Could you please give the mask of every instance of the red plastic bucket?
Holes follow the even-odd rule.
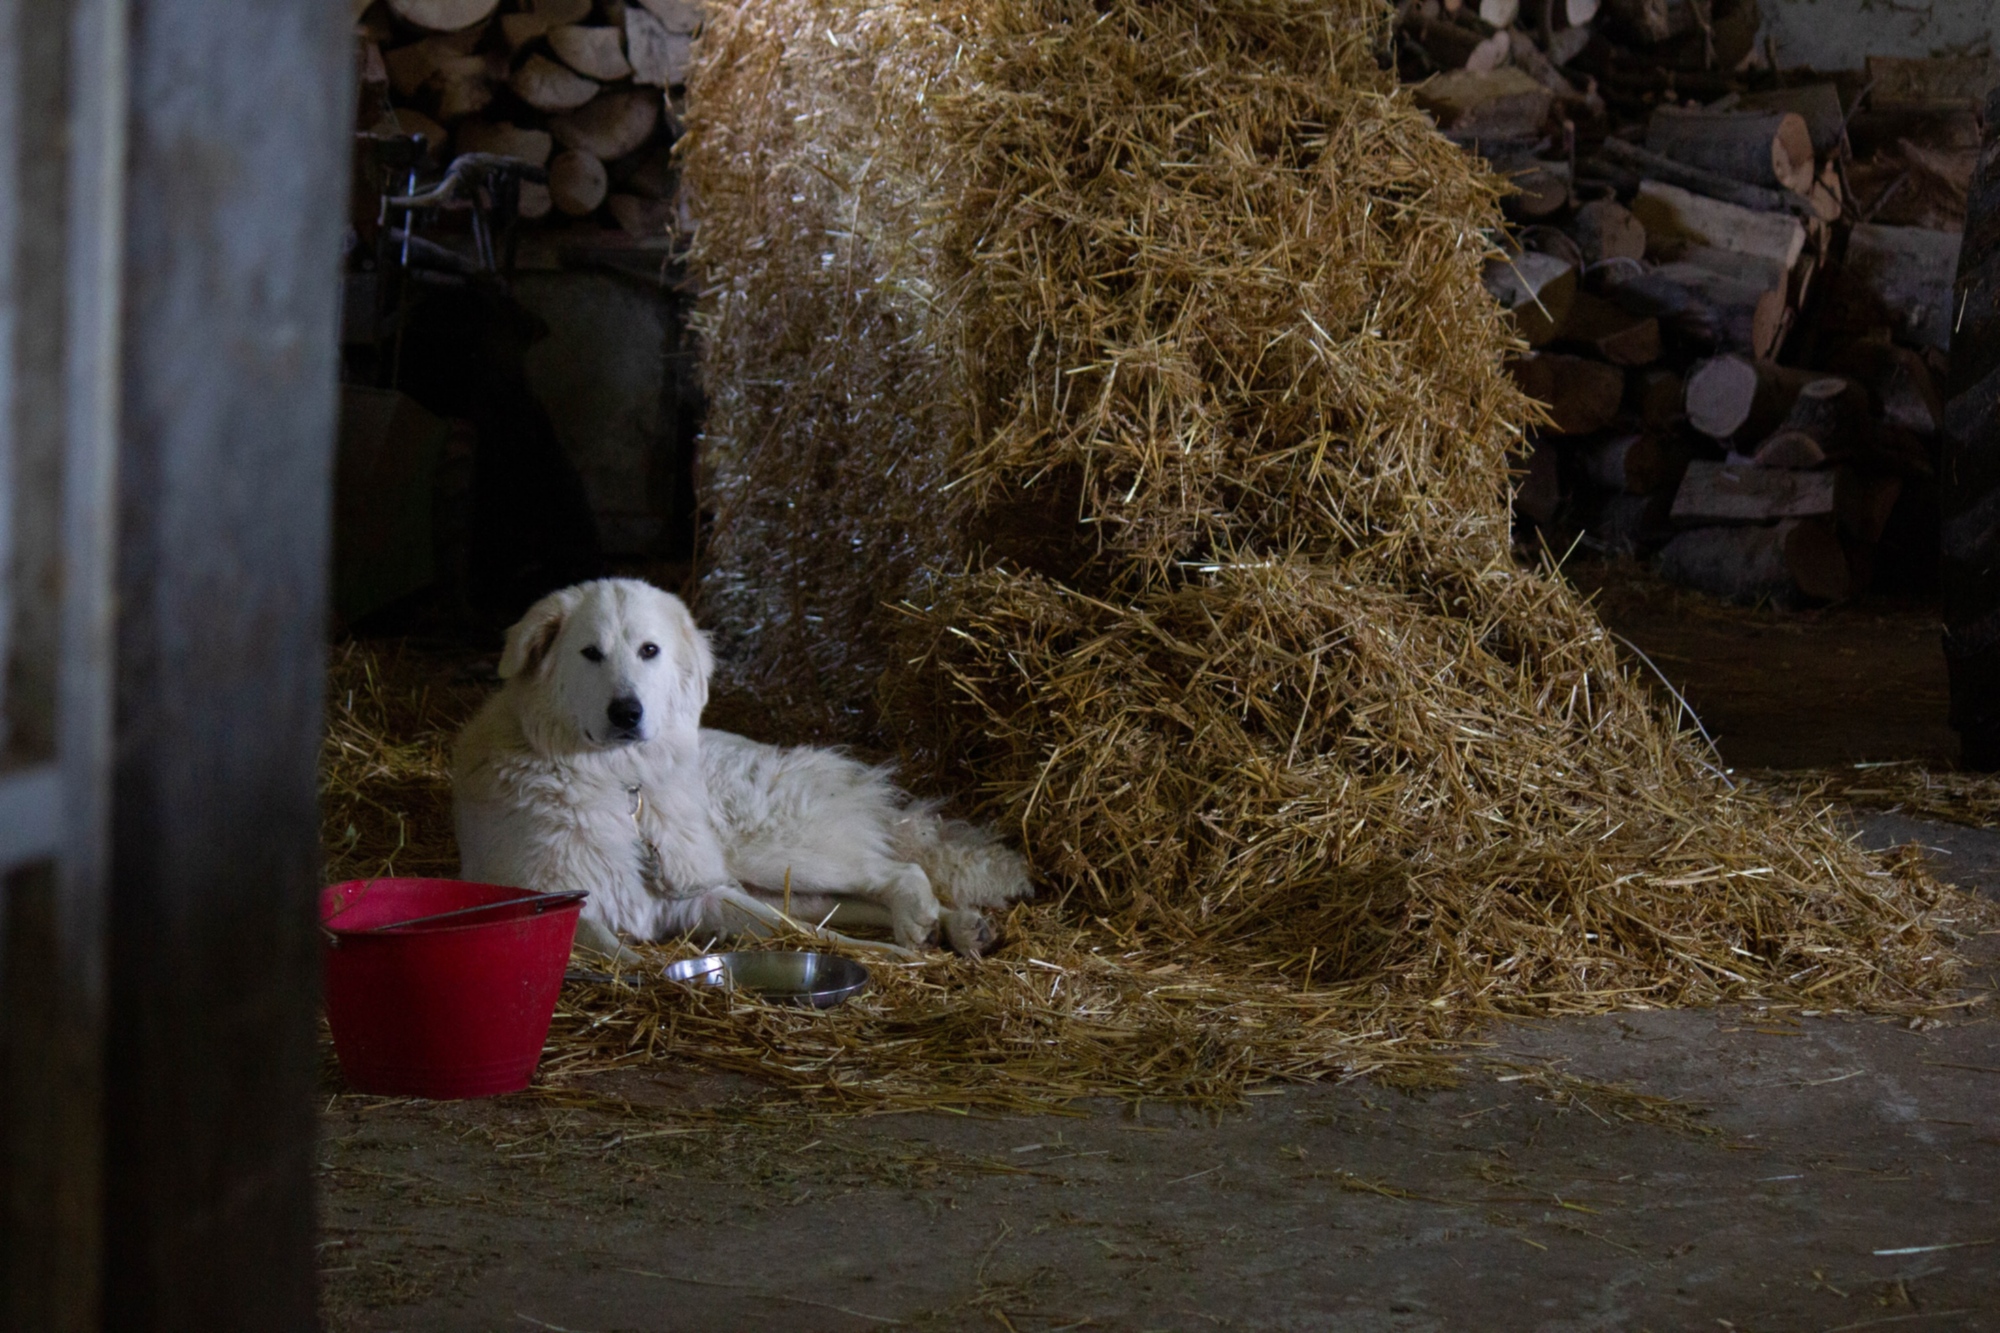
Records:
[[[580,895],[544,895],[516,888],[458,880],[389,878],[342,883],[324,889],[320,899],[327,1012],[341,1071],[358,1092],[443,1099],[487,1096],[525,1089],[538,1063],[566,968],[581,904]]]

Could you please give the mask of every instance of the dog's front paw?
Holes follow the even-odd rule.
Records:
[[[919,949],[936,943],[940,929],[941,909],[928,880],[920,868],[910,864],[895,880],[887,895],[892,933],[897,943],[907,948]]]
[[[906,948],[919,950],[937,945],[940,936],[941,917],[933,911],[928,913],[898,914],[891,924],[891,931],[897,943]]]
[[[993,949],[1000,941],[999,934],[990,921],[979,911],[967,909],[953,909],[942,913],[941,922],[945,942],[955,952],[966,957],[980,957]]]

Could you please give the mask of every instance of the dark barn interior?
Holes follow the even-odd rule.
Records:
[[[181,0],[0,0],[0,1272],[0,1328],[28,1330],[957,1329],[1982,1329],[2000,1327],[2000,1052],[1991,1015],[2000,914],[2000,21],[1978,0],[1170,0],[356,0],[347,8]],[[865,987],[801,997],[714,982],[715,931],[561,940],[524,1077],[493,1096],[382,1090],[357,1061],[337,974],[364,927],[336,919],[378,884],[464,880],[452,778],[461,729],[502,685],[505,636],[538,598],[594,579],[640,579],[685,600],[716,653],[701,724],[779,746],[837,746],[1023,856],[1035,895],[985,912],[991,949],[903,948],[881,923],[784,909],[746,945],[863,963]],[[543,908],[581,889],[519,879],[497,887]],[[387,1026],[422,1027],[422,1003],[372,994]],[[373,933],[447,936],[429,910]]]

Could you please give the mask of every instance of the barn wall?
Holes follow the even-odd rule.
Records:
[[[1918,57],[2000,51],[2000,6],[1989,0],[1932,0],[1920,5],[1886,4],[1881,0],[1759,0],[1780,67],[1810,67],[1824,70],[1861,69],[1867,56]]]

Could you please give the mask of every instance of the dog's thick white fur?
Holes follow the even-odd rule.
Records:
[[[607,579],[574,586],[543,598],[508,632],[499,671],[504,683],[459,736],[453,764],[455,816],[464,878],[547,891],[585,890],[578,945],[617,956],[619,931],[645,942],[691,933],[721,936],[765,934],[784,920],[780,907],[789,895],[791,919],[836,929],[882,927],[906,950],[941,938],[960,953],[983,953],[994,934],[982,912],[1032,893],[1023,860],[987,831],[941,817],[896,789],[886,772],[826,749],[773,747],[698,726],[713,665],[708,643],[681,600],[636,579]]]

